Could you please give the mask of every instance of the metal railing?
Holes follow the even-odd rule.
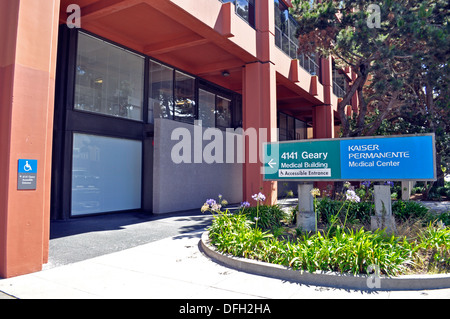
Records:
[[[299,54],[298,57],[300,66],[312,75],[319,75],[319,66],[315,61],[315,60],[308,55],[304,54]]]
[[[284,33],[279,27],[275,26],[275,34],[276,32],[275,38],[275,42],[276,46],[282,50],[285,53],[292,59],[296,59],[297,57],[298,46],[295,42],[291,40],[289,36]]]
[[[333,81],[333,93],[339,98],[343,98],[345,96],[346,92],[346,90],[341,87],[336,81]]]

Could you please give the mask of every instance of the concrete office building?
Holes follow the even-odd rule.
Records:
[[[352,74],[333,69],[333,60],[297,54],[298,42],[295,37],[296,23],[288,14],[289,0],[0,0],[0,150],[0,277],[10,277],[41,270],[48,259],[50,219],[62,220],[95,214],[130,211],[139,211],[157,214],[199,208],[207,198],[215,198],[220,193],[230,202],[250,201],[252,194],[262,191],[273,204],[278,198],[277,182],[262,181],[260,162],[225,160],[239,156],[239,143],[230,148],[209,150],[215,159],[212,163],[201,156],[214,140],[232,140],[248,129],[267,129],[259,142],[309,138],[332,138],[339,123],[336,111],[338,100]],[[174,162],[172,152],[183,137],[172,134],[176,131],[192,134],[191,146],[176,154],[192,161]],[[246,142],[244,155],[248,159],[256,150]],[[32,171],[21,172],[25,163]]]

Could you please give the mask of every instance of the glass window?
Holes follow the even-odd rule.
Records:
[[[73,137],[72,186],[72,204],[71,208],[72,216],[136,209],[141,209],[142,152],[142,142],[132,140],[74,133]]]
[[[293,117],[289,116],[287,116],[287,130],[288,140],[294,140],[295,138],[295,120]]]
[[[252,26],[254,26],[255,21],[254,0],[237,0],[235,3],[236,7],[236,11],[239,16],[240,16]]]
[[[283,113],[278,113],[279,119],[279,141],[283,141],[287,140],[287,116]]]
[[[221,2],[226,3],[230,2],[234,4],[236,9],[236,14],[238,15],[246,21],[252,26],[254,27],[255,25],[255,10],[254,1],[256,0],[220,0]]]
[[[142,119],[144,72],[145,59],[141,56],[101,40],[80,32],[79,34],[76,73],[75,98],[75,109],[141,121]]]
[[[233,127],[232,126],[232,119],[231,102],[230,100],[220,96],[217,96],[216,117],[216,126],[224,129]]]
[[[202,127],[215,127],[215,117],[216,99],[216,95],[207,91],[200,89],[199,92],[199,120],[202,120]]]
[[[293,59],[297,58],[298,54],[297,55],[298,47],[298,42],[297,33],[298,25],[296,21],[290,16],[288,21],[288,23],[290,46],[289,56]]]
[[[296,119],[295,122],[296,132],[296,136],[295,138],[296,140],[307,139],[307,127],[306,123],[300,120]]]
[[[290,53],[290,43],[289,38],[287,34],[283,33],[282,36],[282,48],[281,46],[282,51],[289,55]]]
[[[288,13],[286,5],[280,1],[276,0],[275,3],[275,26],[279,28],[282,33],[287,33]]]
[[[235,96],[232,108],[233,112],[233,127],[235,128],[242,127],[242,98],[239,94],[239,96]]]
[[[277,47],[281,48],[282,37],[282,33],[280,29],[276,27],[275,30],[275,43]]]
[[[174,115],[174,119],[180,121],[193,124],[196,116],[195,99],[195,80],[194,78],[176,70],[175,75],[175,100]]]
[[[290,40],[294,42],[298,42],[297,33],[298,28],[298,24],[292,16],[289,16],[288,23],[289,32]]]
[[[148,119],[149,123],[154,123],[153,118],[168,118],[172,119],[173,115],[173,69],[156,62],[150,60],[149,69],[150,78],[149,99],[149,110]]]
[[[279,137],[279,141],[293,140],[306,139],[307,137],[307,124],[304,122],[293,117],[294,116],[287,115],[283,113],[278,112],[278,117]]]
[[[287,6],[282,2],[278,0],[275,0],[275,44],[279,48],[293,59],[297,58],[298,44],[297,34],[298,24],[295,20],[289,13]]]

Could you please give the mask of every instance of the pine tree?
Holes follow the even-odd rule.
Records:
[[[423,1],[411,0],[380,0],[372,3],[368,1],[311,1],[293,0],[292,14],[299,23],[299,44],[301,53],[318,53],[322,56],[333,56],[340,67],[350,66],[357,75],[338,107],[343,137],[394,133],[399,134],[434,132],[436,136],[437,162],[438,177],[443,180],[441,165],[449,170],[450,104],[449,100],[450,36],[449,14],[450,5],[447,0],[427,0]],[[359,101],[359,112],[353,119],[346,116],[346,107],[356,93]]]

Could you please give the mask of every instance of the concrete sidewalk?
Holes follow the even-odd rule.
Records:
[[[191,232],[157,241],[125,250],[62,266],[49,269],[36,273],[8,279],[0,280],[0,291],[16,298],[27,299],[160,299],[243,299],[266,298],[280,299],[305,298],[422,298],[450,298],[450,289],[419,291],[394,291],[368,292],[311,286],[250,274],[225,267],[207,258],[199,248],[199,241],[202,232]]]
[[[283,280],[250,274],[226,267],[208,258],[202,251],[199,244],[201,235],[209,224],[211,216],[190,213],[163,217],[144,217],[140,215],[123,215],[112,218],[101,217],[75,221],[53,226],[50,254],[50,264],[45,267],[43,271],[13,278],[0,280],[0,299],[14,298],[27,299],[212,299],[243,299],[266,298],[276,299],[345,298],[450,298],[450,289],[419,291],[385,291],[371,292],[311,286]]]

